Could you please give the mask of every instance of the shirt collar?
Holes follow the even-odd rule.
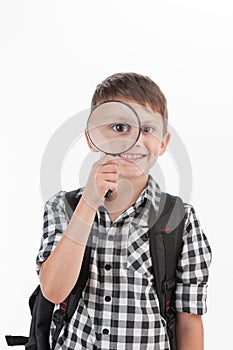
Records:
[[[152,205],[156,213],[158,212],[161,195],[161,191],[159,186],[158,184],[150,174],[148,176],[148,180],[147,185],[140,195],[135,203],[136,204],[140,203],[144,200],[146,200],[146,206],[150,207],[150,205]]]

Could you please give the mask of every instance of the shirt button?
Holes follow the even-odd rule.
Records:
[[[112,241],[113,240],[113,236],[111,235],[109,235],[108,238],[109,241]]]
[[[111,269],[111,265],[110,264],[106,264],[105,267],[106,270],[110,270]]]
[[[105,299],[106,302],[110,302],[111,301],[111,297],[110,296],[106,296]]]
[[[109,335],[109,330],[105,328],[104,330],[103,328],[103,334],[107,335],[108,333]]]

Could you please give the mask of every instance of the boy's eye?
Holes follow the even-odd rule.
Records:
[[[150,126],[143,126],[142,128],[142,132],[151,133],[152,133],[156,130],[152,127]]]
[[[116,124],[111,126],[111,127],[114,131],[119,132],[129,132],[130,130],[130,126],[126,124],[123,124],[120,123]]]

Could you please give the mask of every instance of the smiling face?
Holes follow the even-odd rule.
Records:
[[[128,102],[136,111],[139,117],[141,125],[141,131],[140,136],[137,142],[128,152],[122,153],[120,157],[118,157],[120,164],[120,172],[121,176],[126,177],[131,177],[136,178],[142,176],[148,176],[149,171],[151,167],[155,164],[159,156],[165,152],[167,145],[170,139],[170,135],[168,132],[163,135],[163,121],[162,116],[158,113],[149,108],[146,108],[137,104]]]
[[[170,138],[170,133],[163,134],[163,127],[164,125],[162,116],[157,112],[154,111],[150,108],[146,108],[132,101],[121,99],[117,99],[130,105],[137,113],[141,124],[140,135],[135,145],[129,150],[115,157],[119,160],[120,168],[119,166],[120,178],[129,179],[134,182],[138,180],[147,178],[151,167],[155,164],[159,156],[163,154],[165,151]],[[123,139],[124,132],[126,135],[128,131],[126,126],[116,120],[112,128],[113,131],[118,135],[120,139]],[[93,146],[89,143],[90,148],[94,151]]]

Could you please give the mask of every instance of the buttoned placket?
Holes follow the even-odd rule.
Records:
[[[98,241],[105,250],[106,254],[106,261],[104,265],[102,272],[104,276],[104,283],[103,288],[104,292],[103,297],[103,310],[102,317],[104,324],[102,324],[102,338],[101,345],[103,349],[110,349],[110,340],[112,307],[112,303],[114,303],[113,296],[113,282],[114,248],[120,248],[123,256],[119,257],[117,262],[123,262],[125,268],[127,265],[127,239],[128,235],[129,225],[130,218],[124,222],[124,230],[123,237],[117,237],[117,223],[125,216],[129,216],[122,214],[113,224],[111,221],[108,213],[105,208],[102,212],[102,216],[104,213],[106,228],[105,232],[103,232]]]
[[[104,275],[104,286],[103,291],[104,289],[103,302],[103,310],[102,317],[103,321],[102,330],[102,340],[101,344],[102,348],[106,349],[110,349],[110,340],[111,318],[112,297],[113,285],[113,278],[112,274],[113,262],[110,257],[113,256],[112,252],[114,247],[114,232],[116,229],[113,224],[111,227],[109,220],[108,222],[107,220],[108,226],[106,229],[106,233],[105,238],[102,239],[106,242],[102,242],[106,251],[106,257],[109,257],[109,258],[102,272]]]

